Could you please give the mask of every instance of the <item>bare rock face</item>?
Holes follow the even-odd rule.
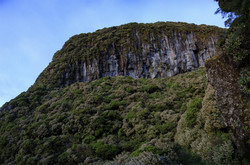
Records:
[[[205,61],[216,55],[216,46],[221,34],[225,30],[215,27],[202,25],[198,26],[194,24],[163,22],[152,24],[140,24],[134,23],[100,30],[94,33],[84,34],[73,36],[70,40],[66,42],[63,48],[55,54],[52,62],[38,78],[36,83],[48,84],[61,87],[67,86],[75,82],[85,82],[107,76],[129,76],[133,78],[149,78],[168,77],[194,70],[201,66],[205,67]]]

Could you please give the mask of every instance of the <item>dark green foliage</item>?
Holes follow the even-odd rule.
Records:
[[[120,101],[115,100],[111,101],[108,105],[103,108],[106,110],[116,110],[120,108],[118,107],[126,104],[125,101]]]
[[[8,142],[7,140],[7,136],[5,135],[6,136],[1,136],[0,139],[0,149],[4,148]],[[1,150],[1,152],[2,152],[2,151]]]
[[[139,148],[142,143],[142,141],[138,138],[136,139],[131,139],[127,141],[127,142],[122,145],[121,146],[122,150],[124,151],[128,151],[129,152],[134,151]]]
[[[22,106],[27,106],[29,103],[29,101],[25,92],[24,92],[20,94],[16,99],[11,102],[11,104],[13,104],[21,107]]]
[[[197,156],[194,154],[192,154],[190,150],[181,146],[177,144],[175,145],[175,149],[178,154],[179,155],[180,155],[181,162],[184,164],[191,165],[202,165],[206,163],[204,163],[202,162],[201,158]],[[206,164],[211,164],[212,163],[208,163]]]
[[[139,91],[143,92],[152,93],[159,91],[160,89],[157,85],[153,84],[148,84],[150,85],[145,85],[140,88]]]
[[[82,141],[83,143],[88,144],[92,143],[96,138],[94,137],[96,136],[89,135],[85,137]]]
[[[157,105],[153,104],[149,104],[151,105],[148,105],[148,109],[151,111],[156,111],[154,112],[161,111],[162,111],[168,108],[166,105],[162,104],[155,104]]]
[[[137,116],[136,110],[132,109],[132,111],[131,109],[125,117],[125,119],[130,119],[138,117]]]
[[[126,90],[127,92],[132,94],[133,93],[137,91],[132,87],[131,88],[130,86],[126,88]]]
[[[156,147],[154,146],[146,146],[148,147],[144,147],[143,149],[138,149],[131,154],[131,157],[136,157],[137,156],[141,153],[145,151],[147,152],[151,152],[155,154],[162,154],[163,152]]]
[[[197,114],[201,108],[202,106],[202,98],[197,98],[192,100],[187,108],[186,117],[186,122],[188,126],[189,127],[193,127],[196,123],[197,118]]]
[[[104,144],[102,142],[98,142],[96,143],[92,143],[91,145],[94,149],[96,153],[97,156],[103,158],[105,160],[110,160],[115,156],[120,153],[120,148],[119,150],[118,146],[114,145]]]
[[[174,132],[173,129],[175,129],[177,127],[176,123],[172,122],[169,122],[161,125],[157,125],[155,126],[158,131],[163,134],[165,134],[169,132]]]
[[[71,157],[69,152],[66,152],[62,153],[62,154],[58,156],[58,159],[59,163],[73,163],[74,162]]]
[[[93,95],[94,102],[97,104],[101,103],[103,99],[104,98],[100,95],[95,95],[94,97]]]
[[[143,119],[147,119],[150,115],[151,114],[150,110],[149,110],[145,108],[145,110],[144,108],[141,112],[140,110],[137,114],[138,116],[138,118]]]
[[[246,69],[242,69],[240,73],[240,78],[239,83],[242,87],[243,92],[247,95],[250,96],[250,68],[244,68]]]
[[[169,78],[155,79],[134,79],[122,77],[107,77],[86,83],[75,83],[62,89],[47,89],[45,93],[43,88],[37,88],[40,92],[33,90],[29,90],[7,104],[12,109],[0,111],[0,164],[8,163],[11,159],[16,164],[74,164],[83,163],[86,158],[100,158],[104,161],[114,159],[119,153],[128,152],[128,157],[137,156],[143,152],[151,152],[157,155],[172,155],[174,161],[182,161],[180,157],[174,156],[176,152],[173,148],[174,138],[176,132],[176,128],[181,115],[187,110],[190,115],[191,126],[196,123],[196,114],[199,110],[201,105],[201,99],[194,98],[203,98],[207,84],[203,79],[206,79],[204,67],[196,71]],[[20,98],[31,103],[19,107]],[[160,144],[156,143],[150,143],[163,140]],[[33,99],[36,103],[31,106]]]
[[[249,165],[250,163],[245,157],[242,161],[242,165]]]
[[[225,141],[229,140],[231,138],[229,136],[231,135],[229,133],[221,132],[223,131],[218,131],[217,134],[217,136]]]
[[[227,30],[227,34],[224,40],[224,44],[220,46],[224,48],[225,51],[224,54],[233,58],[233,59],[236,63],[236,68],[241,71],[241,75],[240,73],[241,79],[239,83],[243,86],[242,90],[245,94],[249,96],[249,91],[250,89],[248,81],[245,74],[248,69],[249,73],[250,49],[250,1],[248,0],[215,0],[219,3],[219,7],[216,13],[221,13],[224,19],[225,16],[227,18],[224,24],[230,28]]]

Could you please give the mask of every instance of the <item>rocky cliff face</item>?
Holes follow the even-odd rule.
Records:
[[[216,54],[216,45],[219,39],[219,35],[225,30],[215,27],[203,25],[199,26],[191,24],[163,22],[152,24],[142,24],[132,23],[118,27],[114,27],[101,30],[94,33],[82,34],[75,36],[65,43],[62,49],[56,53],[51,63],[39,77],[36,83],[51,84],[62,87],[67,86],[75,82],[84,82],[108,76],[129,76],[133,78],[146,78],[169,77],[177,74],[195,70],[200,66],[204,67],[205,61]]]
[[[234,63],[231,57],[221,55],[209,60],[206,64],[208,82],[214,86],[215,90],[215,97],[221,116],[221,121],[224,127],[226,127],[228,131],[232,131],[232,137],[231,137],[241,154],[245,154],[249,158],[249,142],[248,142],[250,135],[250,125],[249,121],[250,121],[249,109],[250,109],[249,99],[242,94],[240,85],[239,84],[239,73],[234,65]]]

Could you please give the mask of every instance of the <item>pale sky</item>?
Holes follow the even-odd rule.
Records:
[[[213,15],[219,5],[213,0],[0,0],[0,106],[14,98],[22,92],[27,90],[35,81],[38,76],[49,63],[56,51],[61,49],[64,43],[73,35],[81,33],[93,32],[104,27],[116,26],[130,22],[147,23],[151,23],[159,21],[167,21],[184,22],[200,24],[214,25],[224,27],[224,21],[220,15]]]

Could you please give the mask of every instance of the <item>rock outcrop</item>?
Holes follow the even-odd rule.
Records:
[[[75,82],[84,82],[108,76],[129,76],[133,78],[146,78],[169,77],[178,74],[194,70],[201,66],[205,67],[205,61],[216,54],[216,45],[220,37],[224,30],[217,27],[201,25],[199,26],[193,24],[165,22],[160,22],[153,24],[141,24],[133,23],[117,27],[113,27],[101,30],[94,33],[82,34],[73,37],[65,43],[62,49],[56,53],[51,63],[39,77],[36,83],[49,84],[61,87],[67,86]]]
[[[215,97],[219,111],[220,109],[221,121],[223,125],[227,130],[225,131],[232,131],[232,139],[234,143],[237,147],[240,153],[244,155],[249,156],[249,142],[248,142],[250,135],[250,122],[249,124],[250,119],[249,110],[250,108],[249,99],[242,94],[240,85],[239,84],[239,73],[234,65],[234,63],[230,56],[226,56],[221,55],[207,61],[206,66],[208,81],[215,89]]]

